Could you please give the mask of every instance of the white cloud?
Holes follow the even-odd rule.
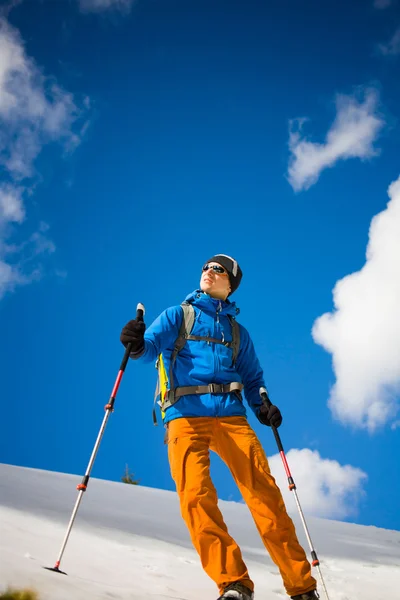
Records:
[[[36,258],[41,257],[45,254],[52,254],[55,250],[55,244],[46,236],[49,226],[45,223],[40,223],[37,231],[33,233],[26,239],[20,243],[8,244],[3,240],[0,239],[0,300],[8,292],[14,291],[17,286],[26,285],[35,281],[39,281],[43,276],[43,269],[41,265],[37,263]]]
[[[378,9],[383,9],[387,8],[392,4],[392,0],[374,0],[374,7]]]
[[[400,54],[400,26],[395,32],[393,36],[390,41],[386,44],[380,44],[379,49],[382,54],[386,56],[392,56]]]
[[[288,180],[295,191],[309,188],[317,181],[321,173],[325,168],[332,167],[340,159],[354,158],[367,159],[379,153],[372,147],[375,140],[384,123],[383,119],[378,113],[378,93],[371,89],[366,91],[364,100],[360,103],[355,96],[338,95],[336,99],[336,118],[328,132],[324,143],[311,142],[301,135],[306,119],[298,119],[290,122],[290,129],[289,148],[291,152],[288,171]]]
[[[0,8],[0,16],[4,17],[8,17],[8,16],[13,9],[18,6],[24,1],[22,0],[4,0],[3,3]]]
[[[54,82],[44,77],[37,66],[26,54],[18,32],[9,25],[5,19],[0,19],[0,122],[2,130],[0,138],[0,164],[4,166],[13,178],[18,179],[33,176],[33,163],[45,143],[60,140],[68,147],[74,148],[79,142],[79,135],[74,132],[72,127],[80,112],[71,95],[63,90]]]
[[[81,12],[100,12],[111,9],[126,13],[129,12],[135,0],[79,0],[79,4]]]
[[[321,458],[318,451],[306,449],[291,449],[286,455],[289,466],[296,485],[299,499],[302,508],[305,513],[315,516],[334,519],[343,519],[357,514],[359,501],[365,493],[362,487],[367,478],[366,473],[359,469],[349,465],[342,466],[337,461]],[[287,479],[280,455],[276,454],[268,459],[272,473],[283,494],[286,505],[292,511],[296,510],[293,492],[289,491]]]
[[[19,271],[18,267],[9,264],[0,259],[0,299],[4,296],[6,292],[13,291],[17,285],[22,285],[26,282],[25,278]]]
[[[23,189],[9,184],[0,185],[0,227],[2,223],[13,222],[20,223],[24,220],[25,214],[22,198]]]
[[[58,85],[53,79],[46,77],[32,59],[26,55],[25,49],[18,31],[9,24],[5,18],[0,17],[0,167],[2,171],[2,182],[0,186],[0,297],[17,286],[37,279],[40,273],[40,267],[32,263],[32,258],[54,250],[54,245],[47,237],[42,227],[21,244],[7,244],[6,240],[15,233],[15,226],[23,222],[26,217],[27,210],[24,200],[32,194],[37,174],[35,170],[35,160],[45,145],[49,143],[58,142],[65,152],[72,151],[80,142],[87,125],[82,119],[86,115],[89,101],[86,97],[79,107],[73,96]],[[15,248],[23,249],[22,256]]]
[[[386,209],[375,216],[371,222],[365,264],[360,271],[351,274],[336,283],[333,291],[334,311],[323,315],[315,321],[312,331],[314,340],[332,354],[333,367],[337,380],[330,392],[329,405],[334,416],[343,423],[372,431],[395,418],[400,388],[400,320],[399,316],[400,298],[400,178],[391,184],[388,191],[390,199]]]

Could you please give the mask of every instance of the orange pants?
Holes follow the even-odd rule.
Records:
[[[217,504],[217,493],[210,476],[210,450],[215,451],[228,466],[252,515],[262,540],[272,559],[279,568],[287,593],[292,596],[316,589],[316,581],[311,575],[311,568],[304,551],[298,541],[293,523],[286,511],[282,496],[270,471],[267,459],[257,436],[244,417],[215,418],[211,417],[177,418],[168,424],[168,453],[171,471],[180,501],[181,513],[188,527],[193,544],[199,554],[203,568],[221,591],[230,583],[238,580],[253,590],[254,586],[237,544],[229,534]]]

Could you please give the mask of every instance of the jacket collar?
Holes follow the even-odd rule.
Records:
[[[235,302],[232,302],[228,300],[224,301],[216,299],[198,289],[187,296],[184,301],[186,301],[202,310],[213,313],[219,312],[219,314],[231,315],[235,317],[240,311]]]

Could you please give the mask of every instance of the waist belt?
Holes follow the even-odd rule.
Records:
[[[208,393],[213,394],[217,394],[235,392],[241,392],[243,388],[243,384],[238,382],[234,382],[227,384],[223,384],[211,383],[207,385],[191,386],[184,386],[175,388],[174,392],[174,396],[175,400],[180,397],[184,395],[195,394],[204,394]]]
[[[207,385],[191,386],[184,386],[178,387],[173,390],[167,390],[165,394],[164,399],[157,402],[157,397],[160,395],[159,385],[157,385],[156,391],[154,399],[154,405],[156,402],[160,405],[163,411],[175,404],[180,397],[191,394],[204,394],[208,393],[213,394],[229,393],[231,392],[236,393],[239,399],[242,400],[241,393],[244,387],[242,383],[236,382],[232,382],[228,384],[223,384],[211,383]],[[157,422],[154,407],[153,409],[153,421],[155,425]]]

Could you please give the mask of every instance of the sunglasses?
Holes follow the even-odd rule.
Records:
[[[227,274],[227,272],[222,266],[214,264],[214,265],[207,264],[203,266],[202,271],[204,272],[209,270],[210,269],[214,271],[214,273],[223,274]]]

